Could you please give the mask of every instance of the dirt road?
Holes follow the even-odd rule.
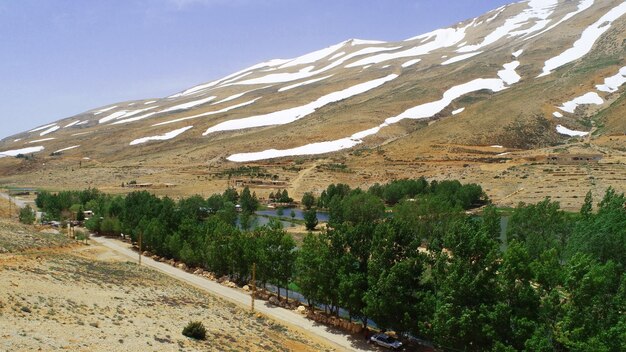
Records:
[[[0,198],[6,199],[15,204],[20,208],[26,207],[25,206],[29,203],[18,198],[9,196],[7,193],[1,192],[0,193]]]
[[[342,350],[355,351],[362,351],[375,350],[368,345],[362,338],[355,338],[342,332],[316,323],[293,311],[270,305],[266,302],[261,300],[255,300],[255,310],[263,314],[279,321],[308,332],[331,342]],[[250,307],[251,303],[251,296],[239,290],[230,288],[223,286],[218,283],[199,276],[188,273],[164,263],[158,262],[146,257],[142,257],[142,265],[156,269],[170,276],[217,295],[245,307]],[[97,237],[92,237],[92,240],[116,252],[134,260],[138,260],[138,254],[130,249],[128,244],[112,239]]]

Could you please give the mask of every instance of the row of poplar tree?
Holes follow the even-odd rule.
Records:
[[[626,351],[626,198],[610,189],[595,207],[589,193],[579,213],[568,213],[561,210],[558,203],[547,199],[536,204],[521,204],[511,210],[506,231],[502,230],[502,214],[492,206],[485,206],[480,216],[467,214],[466,210],[484,205],[489,202],[478,185],[462,185],[456,181],[428,182],[423,178],[375,185],[366,191],[339,184],[330,186],[318,197],[308,193],[302,203],[326,209],[330,217],[327,229],[306,235],[299,247],[277,221],[248,231],[237,227],[236,204],[253,197],[247,189],[239,195],[233,188],[205,199],[196,196],[176,201],[142,192],[129,193],[126,197],[106,195],[94,190],[69,192],[76,202],[100,215],[92,217],[86,224],[93,230],[108,234],[126,233],[136,240],[140,233],[147,249],[161,256],[175,258],[194,266],[199,266],[243,284],[250,280],[252,262],[256,263],[258,283],[295,288],[313,304],[323,305],[333,315],[343,307],[352,319],[375,322],[380,328],[391,329],[403,335],[426,338],[445,349],[467,351]],[[37,205],[45,211],[61,194],[40,193]]]

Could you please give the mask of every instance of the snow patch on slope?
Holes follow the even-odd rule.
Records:
[[[609,77],[605,78],[604,83],[600,85],[596,85],[596,87],[599,91],[611,93],[616,92],[622,85],[626,83],[626,66],[623,66],[616,75]]]
[[[329,75],[323,77],[309,80],[291,85],[278,89],[278,92],[282,92],[285,91],[302,86],[314,83],[320,81],[324,80],[333,76],[334,75]]]
[[[39,152],[45,149],[43,146],[38,146],[36,147],[31,147],[13,150],[9,150],[1,152],[0,153],[0,158],[11,156],[16,156],[20,154],[27,154],[32,153]]]
[[[312,113],[317,109],[331,103],[349,98],[355,95],[364,93],[398,77],[395,73],[385,77],[353,86],[343,90],[325,95],[310,103],[305,105],[262,115],[253,116],[245,118],[226,121],[209,128],[202,135],[206,135],[214,132],[244,129],[249,128],[276,125],[288,124],[304,117]]]
[[[131,141],[129,145],[135,145],[145,143],[149,141],[159,141],[172,139],[186,131],[192,128],[194,126],[188,126],[172,131],[168,132],[162,135],[146,137],[141,138]]]
[[[113,109],[117,107],[117,105],[113,105],[115,106],[111,106],[100,110],[98,110],[93,113],[94,115],[98,115],[102,113],[106,112]]]
[[[594,4],[594,0],[581,0],[578,6],[577,10],[567,14],[560,20],[556,23],[540,32],[533,35],[525,38],[524,40],[528,40],[547,32],[553,29],[562,23],[568,20],[578,14],[582,12],[590,7]]]
[[[350,40],[352,46],[361,45],[370,45],[383,44],[387,43],[385,41],[373,40],[353,39]]]
[[[549,21],[548,19],[553,12],[559,0],[530,0],[528,3],[529,8],[514,16],[506,20],[503,25],[497,28],[485,37],[481,43],[473,45],[467,45],[458,49],[457,52],[464,53],[477,51],[503,38],[529,34],[542,29],[546,26]],[[521,28],[532,22],[535,19],[535,25],[527,29],[515,31],[516,29]]]
[[[253,71],[253,70],[267,67],[272,68],[284,64],[290,60],[277,59],[276,59],[260,63],[246,68],[229,75],[217,80],[190,88],[182,92],[170,96],[167,98],[175,98],[183,96],[187,96],[213,87],[235,77],[239,76],[249,71]]]
[[[60,149],[54,152],[54,153],[58,153],[69,150],[74,149],[80,147],[80,145],[75,145],[73,146],[68,147],[61,149]]]
[[[315,76],[339,66],[345,62],[355,57],[385,51],[389,51],[398,49],[402,47],[367,47],[351,54],[345,56],[318,70],[312,70],[308,67],[300,70],[298,72],[276,73],[233,83],[239,85],[266,84],[284,83],[302,79],[306,79]]]
[[[53,132],[61,128],[61,127],[55,124],[54,126],[47,129],[39,134],[40,136],[44,136],[45,135]]]
[[[401,65],[404,69],[405,68],[409,67],[415,64],[420,62],[422,60],[420,59],[414,59],[407,61]]]
[[[570,101],[564,103],[558,108],[566,112],[573,113],[579,105],[587,105],[591,104],[600,105],[604,103],[604,100],[595,92],[589,92]]]
[[[134,117],[124,119],[113,122],[112,125],[121,124],[132,122],[144,119],[157,114],[159,112],[152,112],[150,113],[149,113]]]
[[[337,51],[340,48],[347,44],[347,40],[343,42],[339,43],[323,49],[315,51],[291,60],[283,65],[279,66],[279,69],[296,66],[309,63],[313,63],[322,59]]]
[[[347,65],[346,68],[349,68],[381,63],[390,60],[411,57],[421,56],[429,53],[435,50],[448,47],[455,45],[465,38],[465,31],[471,24],[467,26],[459,28],[451,28],[441,29],[422,35],[408,39],[407,40],[423,39],[423,41],[430,40],[426,43],[409,49],[394,53],[388,53],[380,54],[364,58],[353,63]]]
[[[262,98],[260,97],[250,101],[224,108],[220,110],[209,112],[204,113],[196,115],[180,118],[159,123],[152,125],[153,126],[159,126],[173,123],[183,121],[200,117],[208,116],[222,113],[241,107],[251,104]]]
[[[578,137],[585,136],[589,134],[589,132],[579,131],[569,129],[561,125],[557,125],[556,128],[557,133],[574,137]]]
[[[514,61],[503,65],[504,69],[497,72],[498,76],[508,85],[513,85],[521,80],[521,76],[515,71],[518,66],[519,68],[520,62],[518,61]]]
[[[455,115],[459,114],[465,110],[465,107],[457,109],[453,111],[452,110],[452,115]]]
[[[560,67],[583,57],[590,51],[597,40],[603,34],[611,27],[612,23],[626,13],[626,2],[622,2],[622,3],[609,11],[597,21],[583,31],[581,37],[574,43],[572,47],[563,52],[557,56],[546,61],[543,68],[543,72],[537,77],[542,77],[552,73],[552,71]]]
[[[81,121],[79,120],[75,120],[77,121],[74,121],[70,123],[63,127],[63,128],[67,128],[77,124]]]
[[[122,110],[113,113],[107,116],[100,119],[99,120],[98,122],[102,124],[103,123],[105,123],[114,120],[127,114],[129,112],[126,110]]]
[[[56,123],[51,123],[53,124],[44,125],[46,126],[41,126],[37,128],[31,130],[28,132],[34,132],[46,129],[56,125]]]
[[[506,89],[506,82],[502,79],[487,79],[479,78],[466,83],[455,86],[449,89],[443,94],[443,98],[437,101],[422,104],[407,110],[397,116],[388,118],[380,125],[366,130],[355,133],[349,137],[339,139],[331,141],[313,143],[294,148],[281,150],[273,149],[257,152],[233,154],[226,159],[231,161],[238,162],[254,161],[281,157],[301,155],[315,155],[333,152],[344,149],[351,148],[361,143],[364,138],[376,134],[383,128],[396,123],[404,119],[418,119],[429,118],[440,112],[454,100],[466,94],[476,91],[487,89],[496,92]],[[505,71],[513,70],[518,66],[513,63],[505,64]]]
[[[467,59],[480,54],[483,52],[481,51],[477,52],[476,52],[459,55],[449,59],[441,63],[441,65],[447,65]]]
[[[36,143],[52,140],[57,139],[53,137],[49,138],[39,139],[37,140],[29,141],[28,144]]]
[[[335,54],[328,59],[330,61],[331,61],[341,56],[345,55],[345,52],[343,51],[341,52],[340,52],[336,54]]]
[[[204,104],[216,98],[216,96],[211,96],[206,98],[185,103],[173,106],[169,108],[160,111],[159,113],[172,112],[170,111],[184,110],[189,109],[196,106]]]

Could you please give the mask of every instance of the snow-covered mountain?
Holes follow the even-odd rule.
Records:
[[[398,42],[386,42],[351,39],[293,59],[278,59],[257,64],[215,81],[195,86],[167,97],[123,102],[98,108],[7,138],[0,142],[0,157],[34,153],[49,159],[84,158],[111,161],[142,155],[156,161],[162,155],[186,156],[196,161],[248,162],[300,157],[314,158],[335,155],[351,156],[356,149],[385,146],[416,154],[428,144],[457,144],[479,146],[496,145],[512,149],[529,149],[579,141],[584,138],[624,133],[626,66],[626,2],[619,0],[530,0],[507,5],[475,18]]]

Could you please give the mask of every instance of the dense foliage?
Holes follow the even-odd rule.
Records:
[[[109,234],[125,233],[135,240],[141,235],[145,248],[159,255],[178,259],[242,283],[250,281],[252,263],[256,263],[259,283],[287,287],[294,282],[310,304],[321,305],[332,314],[338,314],[341,306],[351,317],[365,323],[372,319],[380,327],[404,334],[426,338],[445,349],[465,351],[626,351],[626,197],[610,188],[595,208],[589,194],[579,214],[564,213],[558,203],[547,199],[536,204],[520,204],[511,212],[506,233],[501,233],[501,216],[493,206],[484,206],[481,216],[467,215],[465,210],[488,203],[479,185],[462,185],[456,181],[429,182],[419,179],[396,181],[386,185],[376,185],[365,191],[340,184],[329,186],[317,199],[317,206],[328,209],[330,219],[326,231],[307,234],[299,248],[277,221],[251,230],[242,230],[245,213],[255,208],[256,198],[247,189],[238,194],[233,188],[205,199],[195,196],[176,202],[169,198],[158,198],[146,192],[136,192],[123,197],[105,195],[93,190],[56,194],[42,193],[36,202],[51,214],[71,217],[74,204],[99,214],[86,221],[91,230]],[[314,215],[315,196],[307,196],[307,214]],[[241,204],[241,214],[236,211],[236,204]]]

